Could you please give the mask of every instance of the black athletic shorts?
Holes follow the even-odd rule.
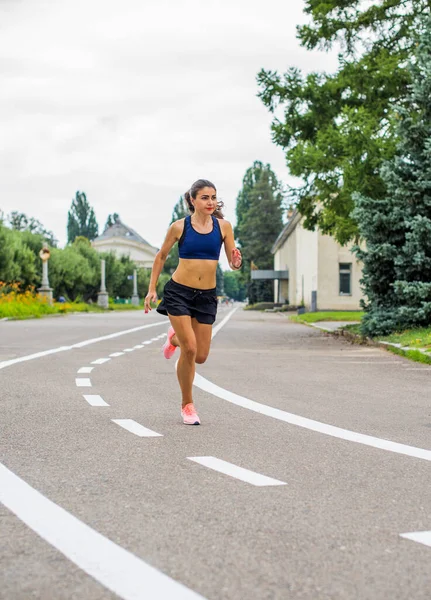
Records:
[[[177,283],[171,278],[166,284],[164,288],[163,298],[156,310],[161,314],[166,315],[178,316],[187,315],[195,319],[200,323],[213,325],[216,317],[218,302],[216,292],[216,288],[210,289],[197,289]]]

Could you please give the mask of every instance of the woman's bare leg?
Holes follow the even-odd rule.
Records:
[[[197,346],[197,350],[195,362],[198,364],[203,364],[206,360],[209,354],[212,336],[212,325],[199,323],[194,317],[191,321],[192,327],[195,334],[196,342]]]
[[[182,394],[182,407],[189,403],[193,403],[192,394],[192,389],[195,372],[195,362],[197,350],[196,336],[191,323],[192,319],[188,316],[176,316],[168,315],[175,332],[173,339],[176,338],[177,344],[173,343],[173,345],[178,345],[181,352],[177,367],[177,375]]]

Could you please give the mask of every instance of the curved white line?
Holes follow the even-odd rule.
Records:
[[[194,383],[197,387],[207,392],[231,403],[261,414],[298,426],[334,437],[384,450],[406,455],[425,460],[431,461],[431,451],[355,432],[296,415],[249,399],[231,392],[216,385],[196,373]]]
[[[196,373],[194,381],[195,386],[207,392],[231,403],[264,415],[310,430],[337,438],[400,454],[406,455],[424,460],[431,461],[431,451],[355,432],[296,415],[249,399],[234,393],[218,386]],[[223,327],[236,310],[234,308],[213,331],[213,338],[217,333]]]

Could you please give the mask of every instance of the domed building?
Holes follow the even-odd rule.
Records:
[[[114,252],[117,257],[128,256],[139,267],[152,268],[155,256],[159,249],[152,246],[134,230],[126,225],[118,218],[112,225],[107,227],[103,233],[92,241],[92,245],[98,252]]]

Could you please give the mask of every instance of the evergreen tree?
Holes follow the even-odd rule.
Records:
[[[104,231],[116,223],[120,221],[120,217],[118,213],[108,214],[107,220],[105,224]]]
[[[81,236],[85,237],[89,240],[92,240],[96,238],[98,234],[98,226],[93,208],[89,204],[84,192],[77,191],[74,200],[72,201],[71,208],[68,214],[67,233],[68,243],[72,243],[76,237]]]
[[[238,197],[240,203],[237,207],[237,218],[239,223],[236,228],[236,237],[239,243],[243,257],[242,282],[248,284],[248,297],[251,304],[260,301],[273,301],[273,281],[257,280],[251,281],[250,271],[252,262],[256,264],[259,269],[272,269],[274,260],[271,250],[273,244],[283,227],[282,216],[283,197],[281,191],[279,182],[269,165],[263,166],[260,162],[255,162],[252,168],[247,171],[244,180],[244,186]]]
[[[398,109],[398,130],[399,142],[395,158],[384,165],[382,176],[387,188],[387,193],[383,199],[374,199],[360,195],[356,196],[356,207],[354,214],[367,245],[366,250],[357,249],[357,256],[364,261],[363,279],[364,291],[368,300],[364,305],[366,313],[362,323],[363,334],[379,335],[411,327],[428,325],[431,320],[431,19],[417,48],[417,59],[410,67],[412,80],[406,104]]]
[[[168,274],[172,274],[177,267],[179,261],[179,257],[178,244],[175,244],[171,250],[163,268],[163,272]],[[182,195],[179,199],[175,205],[173,209],[171,220],[171,224],[180,219],[184,218],[190,214],[188,208],[187,204]]]

